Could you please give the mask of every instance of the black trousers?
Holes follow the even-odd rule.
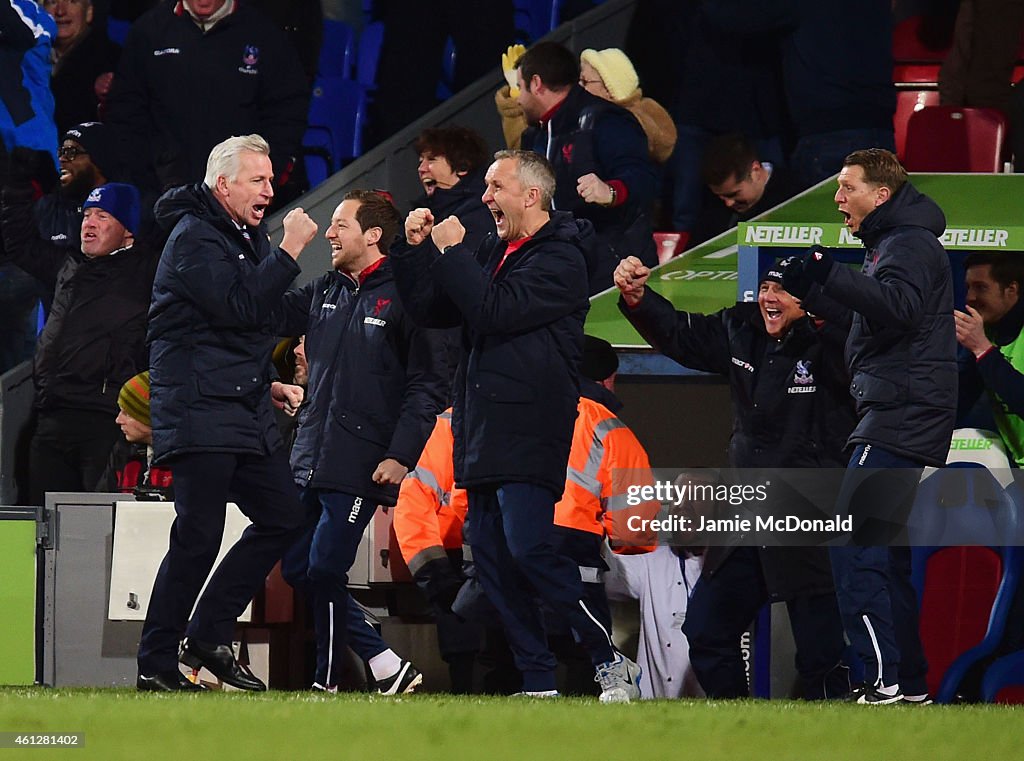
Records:
[[[256,594],[272,567],[301,535],[307,523],[306,509],[293,482],[286,452],[283,448],[270,455],[219,453],[192,453],[178,456],[170,462],[175,488],[175,520],[171,528],[169,546],[155,580],[137,657],[140,672],[149,675],[176,669],[178,645],[183,634],[213,645],[231,643],[236,620]],[[204,592],[189,623],[189,614],[218,554],[222,539],[227,501],[234,501],[252,523],[222,560]]]
[[[739,547],[734,550],[712,577],[702,576],[692,592],[682,630],[688,638],[690,660],[700,683],[709,698],[750,697],[740,645],[741,636],[753,621],[757,612],[769,599],[758,551],[756,547]],[[796,647],[796,665],[803,682],[805,699],[838,698],[849,690],[849,680],[845,668],[839,668],[844,646],[843,632],[835,594],[797,595],[786,602]]]
[[[29,485],[28,504],[43,505],[46,492],[72,492],[95,491],[107,466],[111,451],[121,435],[114,413],[62,409],[38,412],[29,451]]]

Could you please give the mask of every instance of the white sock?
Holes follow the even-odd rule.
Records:
[[[898,683],[893,685],[887,686],[880,683],[877,688],[877,691],[880,693],[890,697],[896,695],[900,689]]]
[[[371,658],[368,662],[373,675],[376,680],[386,679],[398,673],[402,663],[401,659],[393,650],[389,649]]]

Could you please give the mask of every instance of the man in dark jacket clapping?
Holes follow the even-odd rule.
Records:
[[[578,365],[582,354],[584,319],[588,308],[586,266],[575,238],[580,231],[570,215],[550,211],[555,182],[553,169],[543,157],[530,151],[500,151],[487,172],[483,199],[496,223],[497,237],[488,236],[475,252],[463,243],[465,230],[456,216],[436,221],[429,209],[415,209],[406,220],[406,242],[412,247],[394,255],[400,293],[414,319],[434,327],[462,327],[462,355],[455,379],[452,425],[456,484],[468,490],[468,512],[465,528],[484,589],[501,616],[527,694],[545,696],[555,694],[555,659],[549,649],[533,596],[539,595],[572,625],[596,668],[604,702],[625,702],[638,697],[639,666],[614,651],[609,633],[587,608],[577,564],[556,552],[553,531],[554,506],[563,492],[579,393]]]
[[[204,184],[177,188],[164,195],[156,206],[158,221],[172,229],[157,272],[150,311],[151,409],[155,463],[171,466],[177,495],[169,548],[155,580],[138,653],[138,689],[158,691],[197,689],[177,668],[178,660],[196,669],[202,666],[226,683],[241,689],[262,690],[266,685],[237,663],[231,649],[235,622],[289,544],[297,538],[307,518],[290,477],[289,465],[271,405],[271,360],[282,296],[300,270],[296,260],[316,232],[316,224],[299,208],[285,217],[282,245],[273,250],[261,223],[274,194],[269,145],[258,134],[226,139],[211,150]],[[228,499],[234,500],[253,523],[218,565],[189,623],[189,614],[219,551]],[[274,385],[273,395],[295,407],[301,400],[299,388]]]
[[[865,666],[865,686],[850,697],[861,703],[927,702],[926,663],[919,638],[917,596],[910,582],[910,550],[900,535],[912,508],[923,466],[944,466],[952,435],[957,404],[957,370],[952,281],[949,261],[939,239],[945,228],[945,217],[934,201],[916,190],[893,152],[877,148],[856,151],[847,156],[839,176],[835,200],[849,230],[863,241],[867,250],[862,273],[835,264],[828,251],[818,246],[785,270],[784,284],[812,312],[852,322],[846,352],[859,421],[848,442],[854,446],[836,512],[854,514],[854,546],[832,548],[832,558],[838,598],[848,637]]]

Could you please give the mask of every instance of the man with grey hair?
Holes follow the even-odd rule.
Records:
[[[272,382],[271,359],[283,295],[301,268],[295,262],[318,228],[300,207],[285,217],[282,245],[273,249],[262,222],[274,194],[269,145],[260,135],[227,138],[210,152],[204,184],[180,187],[167,192],[156,204],[157,221],[171,231],[156,273],[149,319],[151,398],[154,462],[171,468],[176,492],[174,521],[168,550],[155,580],[138,653],[138,689],[152,692],[201,689],[178,671],[179,660],[197,671],[203,666],[225,683],[241,689],[262,690],[266,685],[236,661],[231,646],[236,620],[287,547],[299,537],[307,518],[292,482],[288,459],[275,421],[271,398],[296,409],[303,398],[301,388]],[[219,552],[228,500],[233,500],[252,523],[218,566],[189,621],[189,614]]]
[[[457,485],[467,490],[468,508],[465,530],[484,590],[499,612],[528,696],[555,696],[555,659],[548,647],[543,623],[533,599],[539,596],[572,627],[595,664],[604,702],[627,702],[638,697],[639,666],[614,651],[609,632],[586,605],[578,565],[555,549],[554,508],[564,488],[579,394],[578,367],[583,351],[583,325],[588,308],[586,263],[577,240],[580,229],[570,213],[551,211],[555,174],[546,159],[531,151],[500,151],[486,174],[483,201],[495,219],[497,236],[489,236],[472,252],[463,242],[465,229],[455,216],[436,221],[429,209],[414,209],[404,224],[408,247],[392,254],[399,292],[408,312],[426,327],[462,327],[462,352],[453,387],[454,468]]]

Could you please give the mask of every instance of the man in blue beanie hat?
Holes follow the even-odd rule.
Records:
[[[121,249],[131,246],[140,221],[140,198],[138,190],[132,185],[124,183],[108,183],[92,189],[83,205],[82,250],[87,256],[107,255]],[[114,242],[119,234],[122,244],[108,250],[108,244]]]
[[[22,504],[42,505],[47,491],[92,491],[98,486],[120,431],[116,423],[118,392],[125,381],[149,367],[145,339],[147,315],[158,256],[134,242],[140,219],[139,193],[133,185],[109,183],[95,187],[84,201],[80,251],[70,250],[54,273],[55,288],[50,316],[39,338],[34,359],[36,424],[30,446],[28,495],[22,494]]]
[[[0,317],[6,329],[0,336],[0,373],[33,356],[36,340],[36,309],[41,297],[47,306],[56,284],[55,278],[69,253],[79,251],[83,203],[93,189],[119,177],[120,158],[117,144],[110,127],[98,122],[86,122],[69,128],[58,143],[59,173],[55,171],[51,152],[19,147],[13,151],[0,187],[0,275],[10,296]]]

